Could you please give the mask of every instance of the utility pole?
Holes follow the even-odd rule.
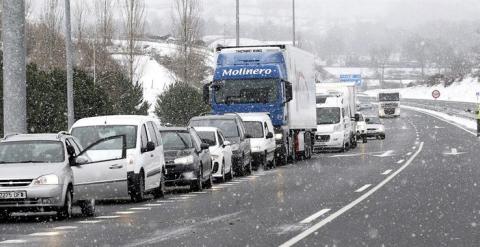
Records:
[[[239,0],[236,0],[236,46],[240,46],[240,25],[239,20],[240,22],[239,13]]]
[[[295,7],[295,0],[292,0],[292,12],[293,10],[292,17],[293,21],[292,26],[292,30],[293,46],[296,46],[296,24]]]
[[[27,133],[26,112],[26,67],[25,34],[25,0],[3,0],[2,23],[3,53],[3,105],[4,127],[4,135],[15,133]]]
[[[66,49],[67,83],[67,106],[68,126],[69,130],[74,123],[74,101],[73,96],[74,98],[73,87],[73,50],[71,38],[71,29],[70,6],[70,0],[65,0],[65,33]]]
[[[191,83],[189,82],[188,73],[188,64],[189,66],[188,59],[188,48],[189,44],[188,29],[188,23],[187,12],[187,8],[189,8],[188,3],[189,5],[188,0],[184,0],[183,16],[184,16],[183,20],[184,24],[183,23],[184,31],[184,79],[186,83]]]

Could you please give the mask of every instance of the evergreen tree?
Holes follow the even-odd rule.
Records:
[[[202,97],[202,93],[186,83],[182,82],[178,82],[168,86],[167,90],[160,94],[157,98],[155,109],[155,114],[161,119],[163,123],[167,123],[180,126],[186,125],[191,118],[198,115],[209,111],[209,106],[204,103]]]

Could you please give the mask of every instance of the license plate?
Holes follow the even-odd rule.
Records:
[[[0,192],[0,200],[3,199],[26,199],[27,195],[26,191],[16,191],[14,192]]]

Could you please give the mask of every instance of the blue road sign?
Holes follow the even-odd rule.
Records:
[[[362,86],[363,82],[362,78],[360,74],[342,74],[344,75],[340,75],[340,81],[343,82],[355,82],[355,85],[358,86]]]

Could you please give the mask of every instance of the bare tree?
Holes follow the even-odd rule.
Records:
[[[102,47],[106,47],[110,44],[112,36],[114,31],[113,20],[113,10],[116,4],[116,0],[97,0],[95,2],[96,18],[97,28],[96,28],[98,36],[101,40]]]
[[[89,5],[87,1],[74,1],[73,8],[73,16],[74,22],[76,26],[76,35],[77,43],[79,44],[83,42],[83,38],[85,27],[85,19],[86,15],[89,11]]]
[[[131,80],[132,85],[134,81],[135,63],[135,57],[138,43],[139,39],[143,38],[144,33],[145,19],[145,0],[124,0],[123,13],[124,11],[124,20],[127,42],[128,69],[130,81]]]
[[[55,66],[56,62],[61,60],[55,57],[59,46],[61,45],[59,41],[58,36],[61,32],[63,16],[63,10],[61,7],[59,0],[45,0],[44,5],[44,9],[40,17],[40,21],[44,28],[40,42],[46,57],[47,61],[46,69],[50,69]]]
[[[173,28],[180,45],[178,51],[179,55],[177,60],[180,60],[182,67],[181,69],[177,69],[177,75],[182,80],[189,83],[193,80],[190,76],[192,67],[198,65],[198,59],[195,58],[196,54],[195,47],[196,42],[200,40],[201,25],[200,20],[200,13],[201,7],[198,0],[175,0],[173,11]]]

